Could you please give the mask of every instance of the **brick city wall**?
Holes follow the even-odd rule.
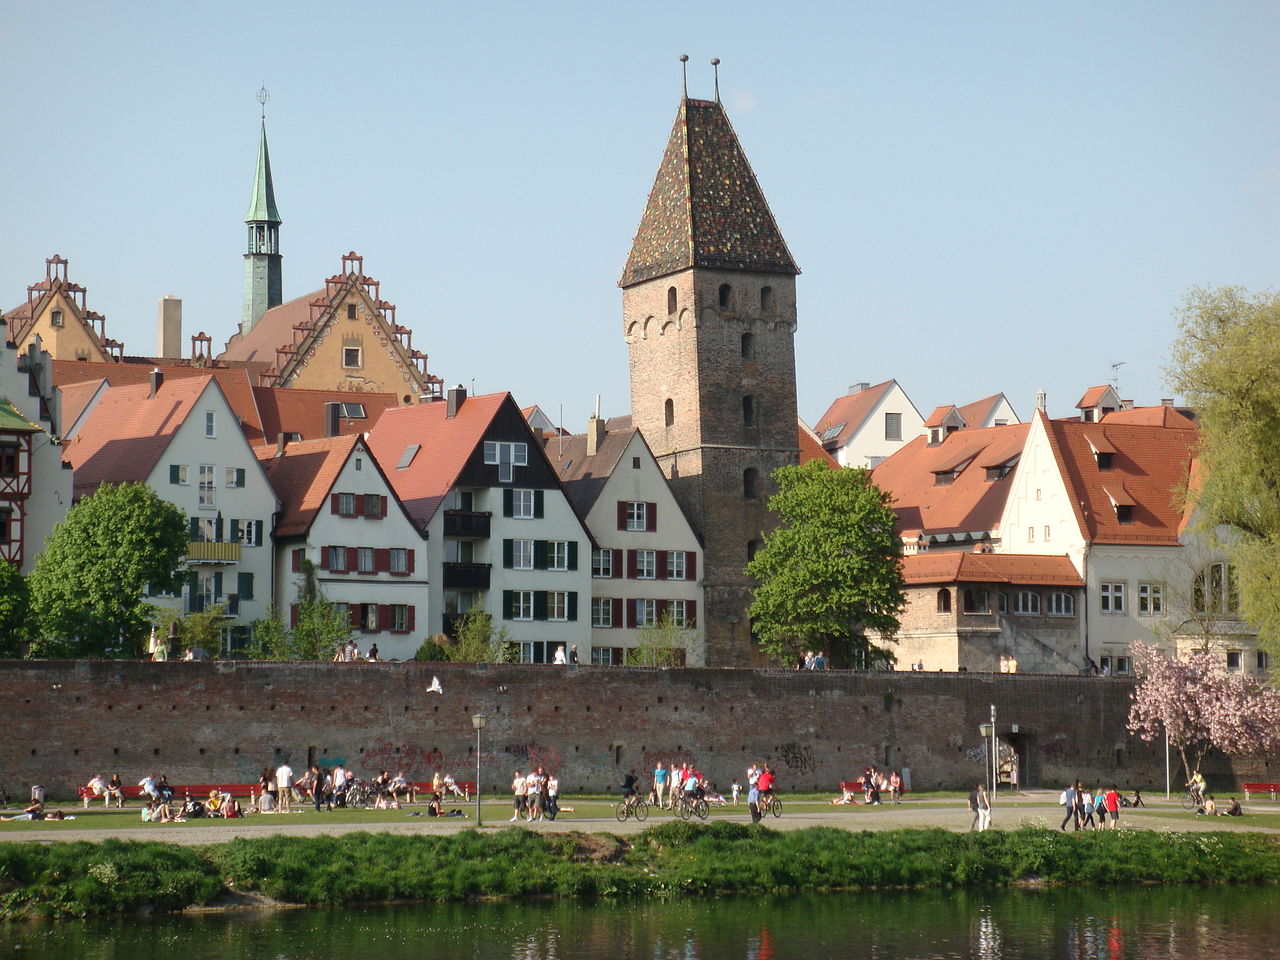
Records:
[[[981,779],[985,754],[978,728],[996,704],[999,728],[1023,756],[1023,784],[1055,786],[1071,777],[1130,785],[1163,785],[1163,747],[1131,738],[1124,729],[1131,681],[1053,676],[827,672],[423,664],[295,664],[246,662],[8,661],[0,664],[0,706],[9,728],[0,748],[0,783],[13,795],[37,781],[62,796],[97,772],[136,782],[149,772],[166,773],[172,783],[250,782],[267,765],[344,762],[366,778],[384,767],[424,780],[438,768],[464,780],[475,777],[475,735],[469,717],[481,711],[488,716],[481,752],[483,789],[505,791],[512,772],[535,762],[559,771],[565,792],[614,790],[627,769],[650,770],[657,761],[691,761],[724,788],[754,760],[772,762],[786,789],[831,790],[870,763],[908,769],[915,787],[958,786]],[[443,695],[425,692],[434,675],[441,679]]]

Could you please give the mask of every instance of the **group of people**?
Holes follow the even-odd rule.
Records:
[[[701,799],[720,804],[728,804],[726,798],[705,778],[701,772],[688,763],[682,763],[677,767],[673,762],[669,768],[660,760],[653,771],[648,802],[661,808],[674,809],[683,797],[688,800]],[[735,806],[741,789],[735,780],[733,794]],[[634,778],[635,773],[633,769],[628,776]],[[628,790],[624,780],[624,796]]]
[[[553,654],[552,663],[556,665],[573,665],[579,663],[579,657],[578,650],[576,645],[571,645],[567,653],[564,645],[560,644],[556,648]]]
[[[1126,805],[1145,806],[1139,791],[1135,791],[1135,801],[1125,801],[1115,784],[1105,791],[1100,787],[1095,791],[1084,786],[1082,782],[1076,781],[1067,786],[1060,795],[1059,804],[1067,809],[1060,827],[1065,832],[1068,823],[1073,823],[1073,830],[1090,829],[1118,829],[1121,808]]]
[[[355,640],[348,640],[338,646],[333,658],[333,662],[357,662],[363,659],[369,662],[380,662],[380,653],[376,643],[371,646],[367,656],[362,656]]]
[[[824,670],[828,669],[828,664],[824,652],[820,651],[816,653],[812,651],[807,651],[799,659],[796,665],[796,670]]]
[[[513,814],[509,821],[514,822],[521,819],[528,821],[547,820],[554,821],[560,812],[559,799],[559,778],[554,774],[547,774],[544,767],[538,766],[523,774],[517,769],[514,773],[512,784],[513,802]]]
[[[1227,809],[1220,809],[1213,795],[1207,793],[1207,785],[1202,773],[1198,769],[1187,783],[1188,789],[1196,803],[1196,811],[1197,815],[1222,816],[1243,816],[1243,810],[1236,797],[1230,797]]]
[[[855,783],[860,784],[864,803],[868,805],[881,805],[883,798],[886,793],[893,804],[901,803],[903,788],[903,778],[897,770],[887,772],[870,765],[864,768],[861,779]],[[849,804],[857,804],[857,792],[842,783],[841,795],[830,801],[832,805]]]

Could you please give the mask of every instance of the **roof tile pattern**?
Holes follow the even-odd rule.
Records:
[[[815,432],[821,438],[833,427],[840,427],[840,431],[823,442],[828,449],[838,449],[846,445],[853,437],[896,382],[892,379],[863,390],[842,396],[833,401],[816,425]]]
[[[74,492],[77,497],[90,494],[102,483],[142,482],[147,479],[204,391],[214,383],[213,377],[207,376],[167,380],[153,398],[148,384],[111,388],[94,407],[74,439],[64,450],[64,459],[72,464],[74,471]]]
[[[914,553],[903,558],[904,579],[908,585],[963,583],[997,583],[1014,585],[1083,587],[1083,581],[1068,557],[1012,554],[979,554],[956,551]]]
[[[631,440],[639,430],[632,426],[631,416],[607,419],[605,426],[606,433],[594,456],[587,456],[587,434],[581,434],[549,439],[544,448],[549,461],[558,474],[570,502],[580,517],[585,518],[592,508]]]
[[[738,270],[795,275],[799,272],[734,131],[720,102],[683,99],[619,285],[625,287],[692,267]]]
[[[360,440],[353,435],[290,443],[282,455],[273,447],[257,447],[255,453],[282,507],[281,517],[275,531],[277,537],[305,536],[318,512],[326,506],[329,493],[347,460]]]
[[[1011,469],[1003,479],[988,479],[988,469],[1007,464],[1020,455],[1029,429],[1027,423],[952,432],[943,442],[931,446],[924,437],[917,437],[872,470],[875,483],[891,494],[901,533],[917,532],[927,537],[985,533],[997,531],[1016,470]],[[935,474],[954,472],[950,483],[937,484]]]

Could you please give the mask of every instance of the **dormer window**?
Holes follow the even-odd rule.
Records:
[[[1118,523],[1123,524],[1131,524],[1133,521],[1133,506],[1129,504],[1118,504],[1114,506]]]
[[[929,439],[929,444],[934,445],[941,443],[944,435],[941,427],[930,428]]]
[[[53,327],[59,328],[63,327],[63,311],[60,309],[56,309],[51,312],[50,320]]]
[[[1008,464],[1004,464],[986,468],[986,481],[998,481],[1004,479],[1008,474],[1010,468]]]
[[[1108,471],[1112,470],[1112,462],[1114,454],[1106,451],[1096,451],[1097,466],[1100,471]]]
[[[948,485],[952,484],[956,478],[957,474],[956,470],[942,471],[933,473],[935,486]]]

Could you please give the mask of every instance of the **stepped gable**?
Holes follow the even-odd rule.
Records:
[[[624,287],[693,267],[796,275],[800,272],[786,244],[734,130],[719,102],[684,98],[682,102],[619,284]]]
[[[77,498],[93,493],[101,483],[144,482],[149,477],[170,443],[206,389],[216,383],[211,375],[199,377],[167,379],[153,398],[148,384],[110,388],[99,401],[64,452],[64,458],[74,469],[74,491]]]
[[[829,449],[837,449],[845,446],[858,431],[896,382],[891,379],[854,393],[846,394],[834,400],[815,426],[815,432]]]
[[[917,535],[946,542],[963,542],[967,536],[977,539],[997,533],[1016,469],[1014,465],[1023,448],[1030,425],[1014,424],[1006,426],[956,431],[932,446],[924,436],[915,438],[872,470],[873,481],[890,494],[901,536]],[[1003,477],[988,480],[988,470],[1003,469]]]
[[[1101,424],[1071,420],[1044,420],[1049,442],[1067,486],[1082,534],[1091,542],[1101,544],[1179,545],[1178,532],[1182,525],[1188,481],[1199,438],[1195,425],[1163,427],[1139,423],[1114,422],[1109,415]],[[1130,522],[1120,523],[1115,508],[1119,505],[1131,507]],[[1100,453],[1110,462],[1107,469],[1100,468]]]
[[[323,288],[271,308],[264,312],[248,332],[238,332],[232,335],[218,359],[222,361],[251,361],[265,364],[264,370],[275,366],[277,358],[277,347],[295,342],[295,325],[310,322],[312,315],[311,304],[316,301],[328,302],[327,291]]]
[[[909,585],[922,585],[964,582],[985,583],[1000,583],[1013,585],[1082,587],[1085,583],[1068,557],[1064,555],[1031,555],[988,553],[979,554],[952,550],[911,554],[903,558],[904,581]]]

